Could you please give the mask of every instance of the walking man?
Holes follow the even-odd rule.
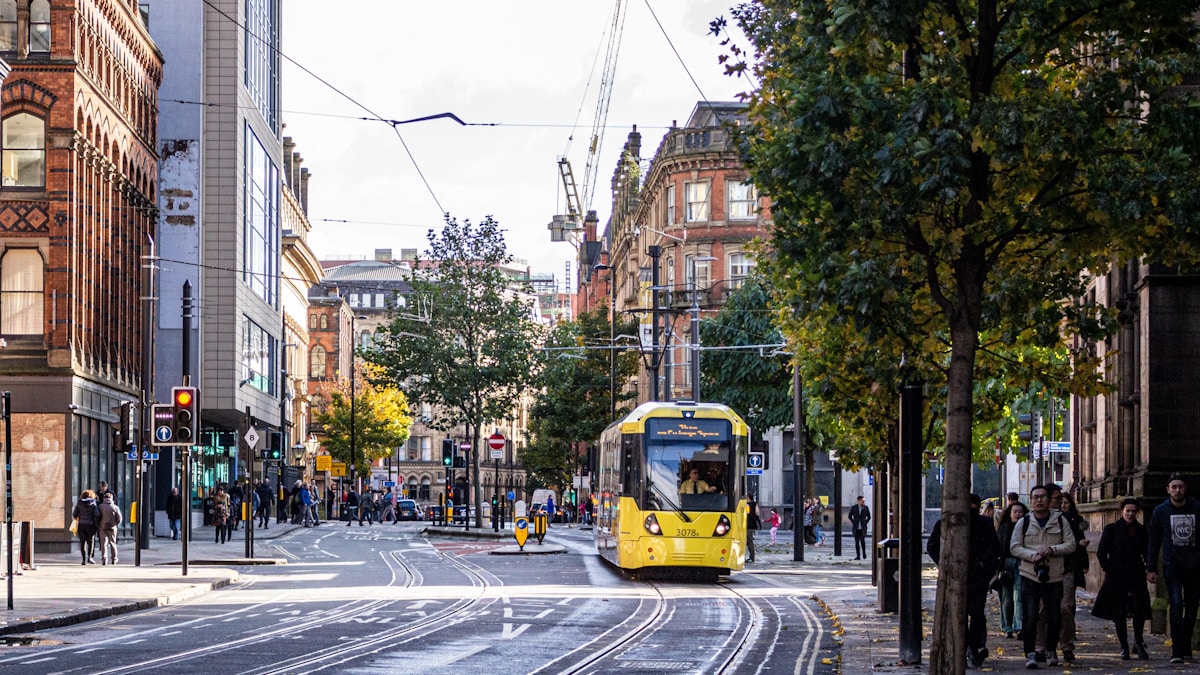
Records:
[[[966,653],[972,666],[981,667],[988,656],[985,608],[989,584],[995,572],[1000,553],[999,541],[996,537],[992,519],[979,513],[982,500],[979,495],[973,493],[968,497],[971,510],[969,525],[969,554],[967,578],[966,608],[967,612]],[[940,562],[941,524],[939,519],[932,529],[926,550],[936,565]]]
[[[1021,637],[1026,657],[1026,668],[1035,670],[1038,666],[1036,647],[1040,612],[1044,612],[1046,663],[1051,666],[1059,665],[1056,653],[1060,632],[1064,569],[1064,559],[1075,551],[1077,542],[1070,525],[1060,512],[1050,510],[1049,490],[1044,485],[1037,485],[1030,492],[1031,512],[1014,525],[1010,548],[1011,554],[1020,560],[1022,619]]]
[[[172,540],[178,540],[181,530],[182,501],[180,496],[178,487],[174,487],[166,499],[165,510],[169,523],[170,529],[172,533]]]
[[[755,532],[761,528],[761,521],[758,510],[758,503],[755,495],[750,495],[747,504],[747,563],[753,563],[756,555],[755,546]]]
[[[864,497],[859,495],[856,504],[850,508],[848,518],[852,526],[852,532],[855,544],[856,555],[855,560],[868,559],[866,543],[867,526],[871,519],[870,509],[864,505]]]
[[[1178,664],[1192,660],[1192,636],[1195,628],[1197,608],[1200,604],[1200,545],[1197,540],[1196,526],[1200,520],[1200,503],[1187,496],[1187,485],[1180,475],[1171,475],[1167,486],[1168,498],[1153,510],[1148,529],[1147,582],[1156,584],[1160,549],[1164,577],[1170,606],[1169,615],[1172,650],[1171,663]]]

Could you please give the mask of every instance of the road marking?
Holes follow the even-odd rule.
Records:
[[[21,662],[21,665],[29,665],[49,661],[55,660],[55,657],[44,657],[46,658],[32,660]]]
[[[507,622],[503,624],[503,631],[501,635],[501,639],[512,639],[518,636],[530,627],[531,624],[522,624],[517,628],[513,630],[513,624]]]

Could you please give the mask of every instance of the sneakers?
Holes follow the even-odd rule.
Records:
[[[1038,669],[1038,662],[1035,653],[1026,653],[1026,661],[1025,665],[1026,669]]]
[[[1046,654],[1043,650],[1035,652],[1035,657],[1038,663],[1045,663],[1047,659]]]
[[[1047,657],[1046,661],[1048,666],[1058,666],[1059,662],[1056,651],[1051,651],[1047,653]]]
[[[1172,656],[1169,661],[1172,664],[1183,664],[1185,660],[1181,657],[1177,656]]]

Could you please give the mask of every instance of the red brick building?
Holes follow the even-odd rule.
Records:
[[[0,90],[3,135],[0,221],[0,388],[12,392],[15,519],[35,521],[39,549],[66,550],[71,544],[67,527],[77,494],[106,479],[125,509],[134,498],[132,466],[113,446],[112,429],[121,401],[142,398],[145,345],[141,258],[149,254],[156,216],[157,155],[154,147],[158,89],[163,77],[163,58],[150,38],[136,0],[0,0],[0,56],[12,67]]]

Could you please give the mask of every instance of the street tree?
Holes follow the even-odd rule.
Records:
[[[390,457],[408,441],[412,420],[406,395],[396,387],[373,383],[359,371],[358,380],[352,389],[347,379],[330,392],[329,401],[315,413],[314,419],[325,431],[324,446],[333,459],[354,466],[357,476],[369,476],[371,462]]]
[[[548,336],[545,349],[539,352],[536,388],[540,393],[529,412],[530,444],[522,451],[522,462],[535,482],[545,486],[560,485],[569,478],[579,459],[570,453],[599,439],[601,432],[611,423],[614,400],[617,419],[629,411],[638,393],[623,385],[637,373],[637,353],[631,349],[617,349],[623,342],[614,345],[610,334],[635,336],[637,327],[634,321],[619,318],[616,327],[610,325],[607,311],[602,308],[582,314],[574,320],[559,322]],[[616,357],[616,378],[612,380],[610,357]]]
[[[414,290],[407,309],[398,308],[364,356],[381,368],[381,377],[406,391],[412,400],[430,406],[429,427],[445,431],[464,425],[475,449],[470,460],[474,503],[479,504],[482,497],[479,475],[482,432],[485,426],[514,416],[532,381],[534,352],[540,338],[526,278],[515,278],[509,272],[513,257],[507,250],[500,224],[488,215],[478,225],[447,216],[441,231],[430,230],[427,237],[429,244],[424,260],[419,260],[411,284]],[[482,527],[482,509],[476,510],[476,526]],[[418,315],[408,311],[415,306],[423,308]]]
[[[774,224],[769,276],[781,286],[789,308],[801,315],[845,317],[850,331],[870,346],[886,332],[902,339],[904,361],[920,375],[939,368],[945,377],[943,540],[966,541],[977,368],[994,354],[982,349],[983,341],[1010,338],[1019,351],[1063,345],[1064,336],[1096,337],[1105,324],[1082,290],[1088,272],[1104,272],[1112,262],[1135,256],[1186,259],[1197,252],[1197,163],[1192,155],[1200,135],[1196,102],[1178,86],[1197,68],[1196,2],[1052,0],[1034,3],[811,0],[762,0],[736,7],[733,14],[752,47],[734,48],[726,69],[753,79],[748,124],[740,135],[752,180],[771,199]],[[943,543],[929,665],[932,674],[964,671],[967,548]]]

